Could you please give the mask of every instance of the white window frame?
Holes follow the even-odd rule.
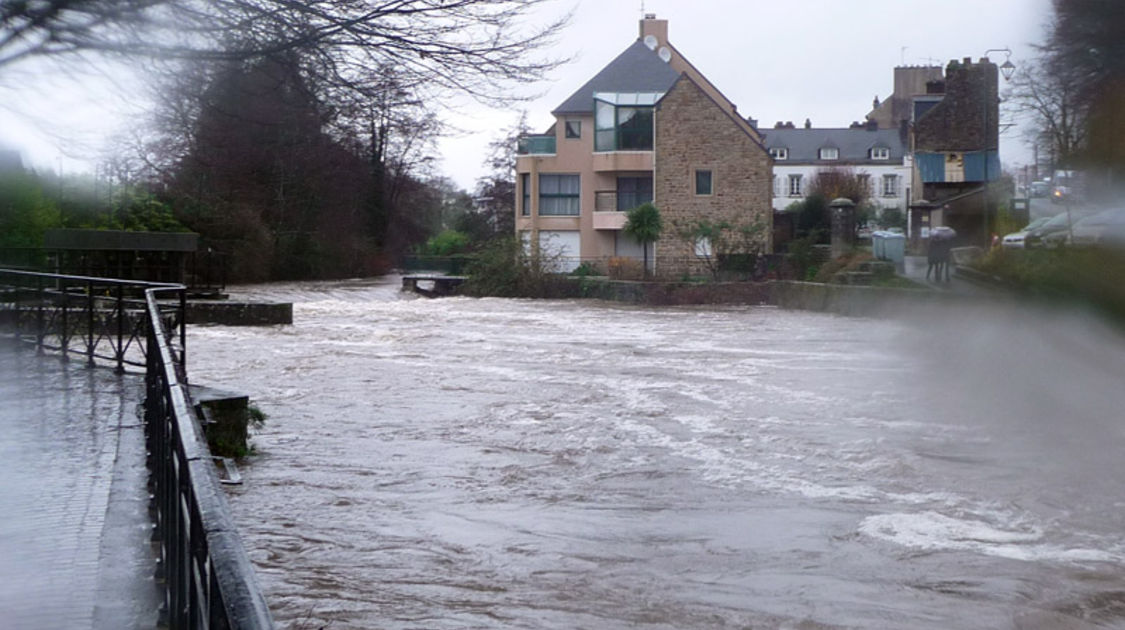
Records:
[[[895,174],[886,174],[882,176],[882,197],[890,198],[899,197],[899,175]]]
[[[803,176],[800,174],[790,174],[788,177],[788,197],[799,197],[803,196]]]
[[[821,160],[839,160],[839,149],[834,147],[825,147],[820,149],[819,150],[818,155]]]
[[[769,153],[771,157],[776,161],[782,161],[788,159],[788,149],[784,147],[774,147],[769,149]]]
[[[886,147],[873,147],[870,151],[870,158],[873,160],[890,160],[890,149]]]
[[[869,172],[861,172],[857,174],[857,179],[863,188],[864,192],[870,195],[874,195],[874,179]]]

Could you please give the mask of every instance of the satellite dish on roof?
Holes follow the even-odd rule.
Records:
[[[659,58],[666,63],[670,62],[672,55],[670,49],[666,47],[661,47],[658,52]]]
[[[653,35],[647,35],[644,39],[644,43],[650,50],[654,50],[657,48],[658,42],[657,38]]]

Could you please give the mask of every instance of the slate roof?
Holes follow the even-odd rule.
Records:
[[[796,129],[759,129],[766,149],[779,148],[788,148],[788,159],[776,161],[780,165],[787,163],[854,163],[875,164],[901,163],[906,152],[898,129],[884,129],[870,130],[866,128],[810,129],[800,128]],[[869,156],[869,150],[874,147],[884,147],[890,149],[890,160],[872,160]],[[838,148],[839,152],[839,160],[820,160],[818,150],[824,147]]]
[[[660,59],[655,51],[648,48],[641,40],[637,40],[589,81],[577,90],[551,113],[556,114],[585,114],[592,113],[594,108],[593,96],[595,92],[667,92],[680,75],[671,66]]]

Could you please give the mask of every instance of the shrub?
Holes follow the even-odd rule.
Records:
[[[1056,299],[1061,298],[1088,304],[1112,316],[1117,322],[1125,324],[1125,287],[1121,280],[1125,275],[1125,252],[1118,249],[1079,248],[1012,250],[998,248],[992,250],[975,264],[976,269],[999,278],[1013,286],[1032,295]]]
[[[426,255],[437,256],[449,256],[463,252],[469,247],[470,239],[468,235],[454,230],[445,230],[430,238],[426,243],[424,249]]]
[[[559,255],[544,248],[531,252],[526,251],[522,243],[512,237],[505,237],[490,242],[466,267],[465,271],[468,278],[462,286],[462,292],[469,296],[559,298],[576,296],[578,289],[577,283],[569,282],[565,276],[553,272],[559,268]]]
[[[906,217],[902,210],[898,208],[883,208],[880,214],[879,223],[885,228],[898,228],[905,229],[907,224]]]
[[[591,261],[583,261],[570,275],[581,277],[585,277],[601,275],[600,269],[599,269],[597,264]]]
[[[642,280],[644,276],[644,270],[643,263],[632,258],[622,257],[611,257],[607,264],[609,277],[614,280]]]

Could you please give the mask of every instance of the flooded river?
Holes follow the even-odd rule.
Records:
[[[295,302],[294,326],[268,328],[192,327],[188,337],[191,379],[249,393],[270,417],[254,441],[260,454],[242,468],[246,483],[230,496],[235,515],[279,626],[290,628],[710,629],[715,628],[1125,628],[1125,346],[1120,335],[1080,316],[966,312],[923,321],[858,319],[761,307],[649,308],[592,302],[451,299],[427,300],[399,294],[396,280],[277,285],[236,289],[235,296]]]

